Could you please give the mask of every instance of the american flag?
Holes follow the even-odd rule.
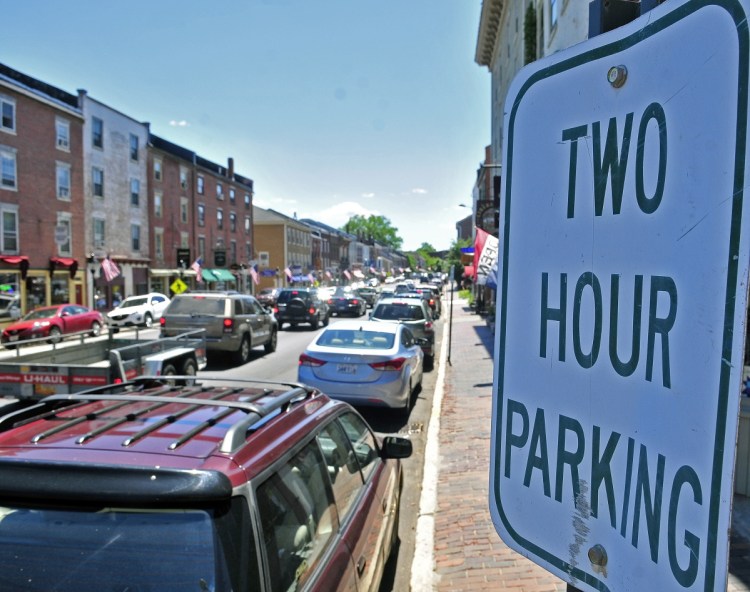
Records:
[[[348,280],[352,279],[351,278],[351,274],[348,270],[344,270],[343,273],[347,279]]]
[[[114,261],[108,256],[101,261],[101,267],[105,278],[108,283],[120,275],[120,270]]]
[[[251,276],[254,284],[257,285],[259,282],[259,278],[257,270],[257,266],[251,266],[249,270]]]
[[[196,272],[196,278],[197,282],[203,282],[202,273],[202,266],[203,260],[199,257],[191,264],[190,268]]]
[[[284,270],[285,275],[287,276],[288,280],[291,280],[292,278],[292,273],[288,266]]]

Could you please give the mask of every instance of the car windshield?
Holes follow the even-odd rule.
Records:
[[[119,308],[125,308],[142,306],[148,304],[148,300],[145,296],[140,298],[135,298],[127,299],[120,304]]]
[[[348,330],[342,330],[332,329],[321,334],[316,343],[321,346],[337,347],[353,349],[388,349],[392,348],[395,342],[395,334],[382,332],[370,331]]]
[[[59,309],[55,308],[40,308],[42,309],[37,309],[30,312],[24,317],[24,320],[36,320],[50,318],[55,317]]]
[[[65,509],[36,509],[0,506],[0,590],[20,590],[74,592],[92,589],[92,583],[99,590],[158,590],[162,592],[181,592],[187,590],[228,591],[233,589],[223,552],[224,546],[218,536],[212,513],[200,510],[169,510],[147,511],[116,508],[97,508],[93,511]]]

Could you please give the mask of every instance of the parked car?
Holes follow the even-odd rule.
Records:
[[[365,300],[368,307],[372,308],[379,297],[379,291],[377,288],[370,286],[364,286],[354,291],[357,295]]]
[[[328,305],[332,315],[334,314],[338,316],[347,315],[358,317],[365,314],[367,307],[365,299],[360,296],[350,287],[338,287],[328,301]]]
[[[271,312],[263,307],[253,296],[230,291],[201,292],[180,293],[174,297],[160,319],[161,336],[166,337],[175,336],[194,329],[201,329],[205,330],[207,354],[212,355],[231,354],[237,364],[244,364],[249,361],[252,348],[263,346],[266,353],[271,353],[276,350],[279,325]]]
[[[0,319],[19,319],[21,316],[21,307],[20,298],[15,294],[10,294],[2,293],[0,296]]]
[[[37,308],[31,311],[19,320],[7,326],[2,332],[0,340],[6,348],[15,348],[20,342],[33,339],[48,338],[48,342],[53,343],[59,342],[66,335],[85,332],[98,337],[105,322],[101,313],[81,305],[68,303]]]
[[[278,288],[265,288],[261,290],[257,296],[258,301],[264,306],[272,308],[275,306],[277,297],[279,290]]]
[[[397,541],[403,473],[400,459],[412,455],[411,441],[396,436],[378,438],[355,409],[310,387],[241,381],[228,388],[200,379],[201,385],[177,387],[150,378],[71,395],[49,396],[36,406],[0,417],[0,570],[3,590],[92,590],[124,590],[270,592],[280,590],[304,590],[315,592],[379,589],[385,565]]]
[[[286,322],[293,328],[300,324],[309,324],[314,331],[320,326],[327,326],[331,315],[329,307],[326,301],[321,299],[316,289],[312,288],[285,288],[280,290],[274,311],[280,330]]]
[[[442,305],[440,295],[440,291],[437,286],[430,284],[419,284],[415,286],[415,291],[427,294],[428,296],[428,303],[430,306],[433,313],[433,317],[437,319],[442,315]]]
[[[170,302],[170,298],[163,294],[159,293],[150,293],[143,295],[131,296],[122,301],[119,305],[107,314],[108,321],[110,326],[119,328],[125,326],[143,326],[149,328],[153,325],[154,321],[158,321],[161,317],[164,311]]]
[[[425,370],[432,370],[434,363],[434,325],[430,307],[422,297],[412,298],[396,296],[392,298],[386,298],[379,300],[370,314],[371,320],[383,323],[401,323],[407,326],[416,338],[420,340],[421,347],[425,355],[424,364]]]
[[[334,398],[346,401],[354,405],[381,406],[398,409],[408,416],[411,406],[412,394],[422,385],[424,353],[409,329],[404,325],[352,320],[339,322],[328,327],[318,335],[299,357],[298,376],[299,381],[317,388]]]

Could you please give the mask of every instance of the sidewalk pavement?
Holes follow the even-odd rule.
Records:
[[[457,292],[453,299],[452,323],[449,329],[450,299],[446,297],[443,317],[446,321],[445,345],[450,331],[450,362],[444,345],[438,369],[445,376],[438,376],[433,413],[428,430],[423,488],[411,585],[412,592],[473,592],[509,590],[516,592],[565,592],[566,583],[509,548],[496,532],[489,513],[489,470],[491,429],[494,335],[485,318],[473,313],[465,300],[457,299]],[[728,592],[750,591],[750,499],[736,494],[734,501],[730,547]],[[430,561],[433,567],[432,574],[426,568]]]

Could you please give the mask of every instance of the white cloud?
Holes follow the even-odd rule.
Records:
[[[373,215],[377,216],[381,215],[379,211],[368,209],[357,202],[350,201],[343,202],[325,209],[302,215],[300,217],[313,219],[333,227],[338,228],[342,227],[353,215],[360,215],[366,217]]]
[[[375,197],[375,193],[365,193],[361,195],[363,196],[361,197],[366,198],[373,198]]]
[[[187,127],[191,124],[185,120],[171,120],[169,123],[170,126],[175,127]]]
[[[425,189],[421,188],[415,188],[411,190],[411,193],[415,194],[419,194],[421,195],[426,194],[429,192]]]

